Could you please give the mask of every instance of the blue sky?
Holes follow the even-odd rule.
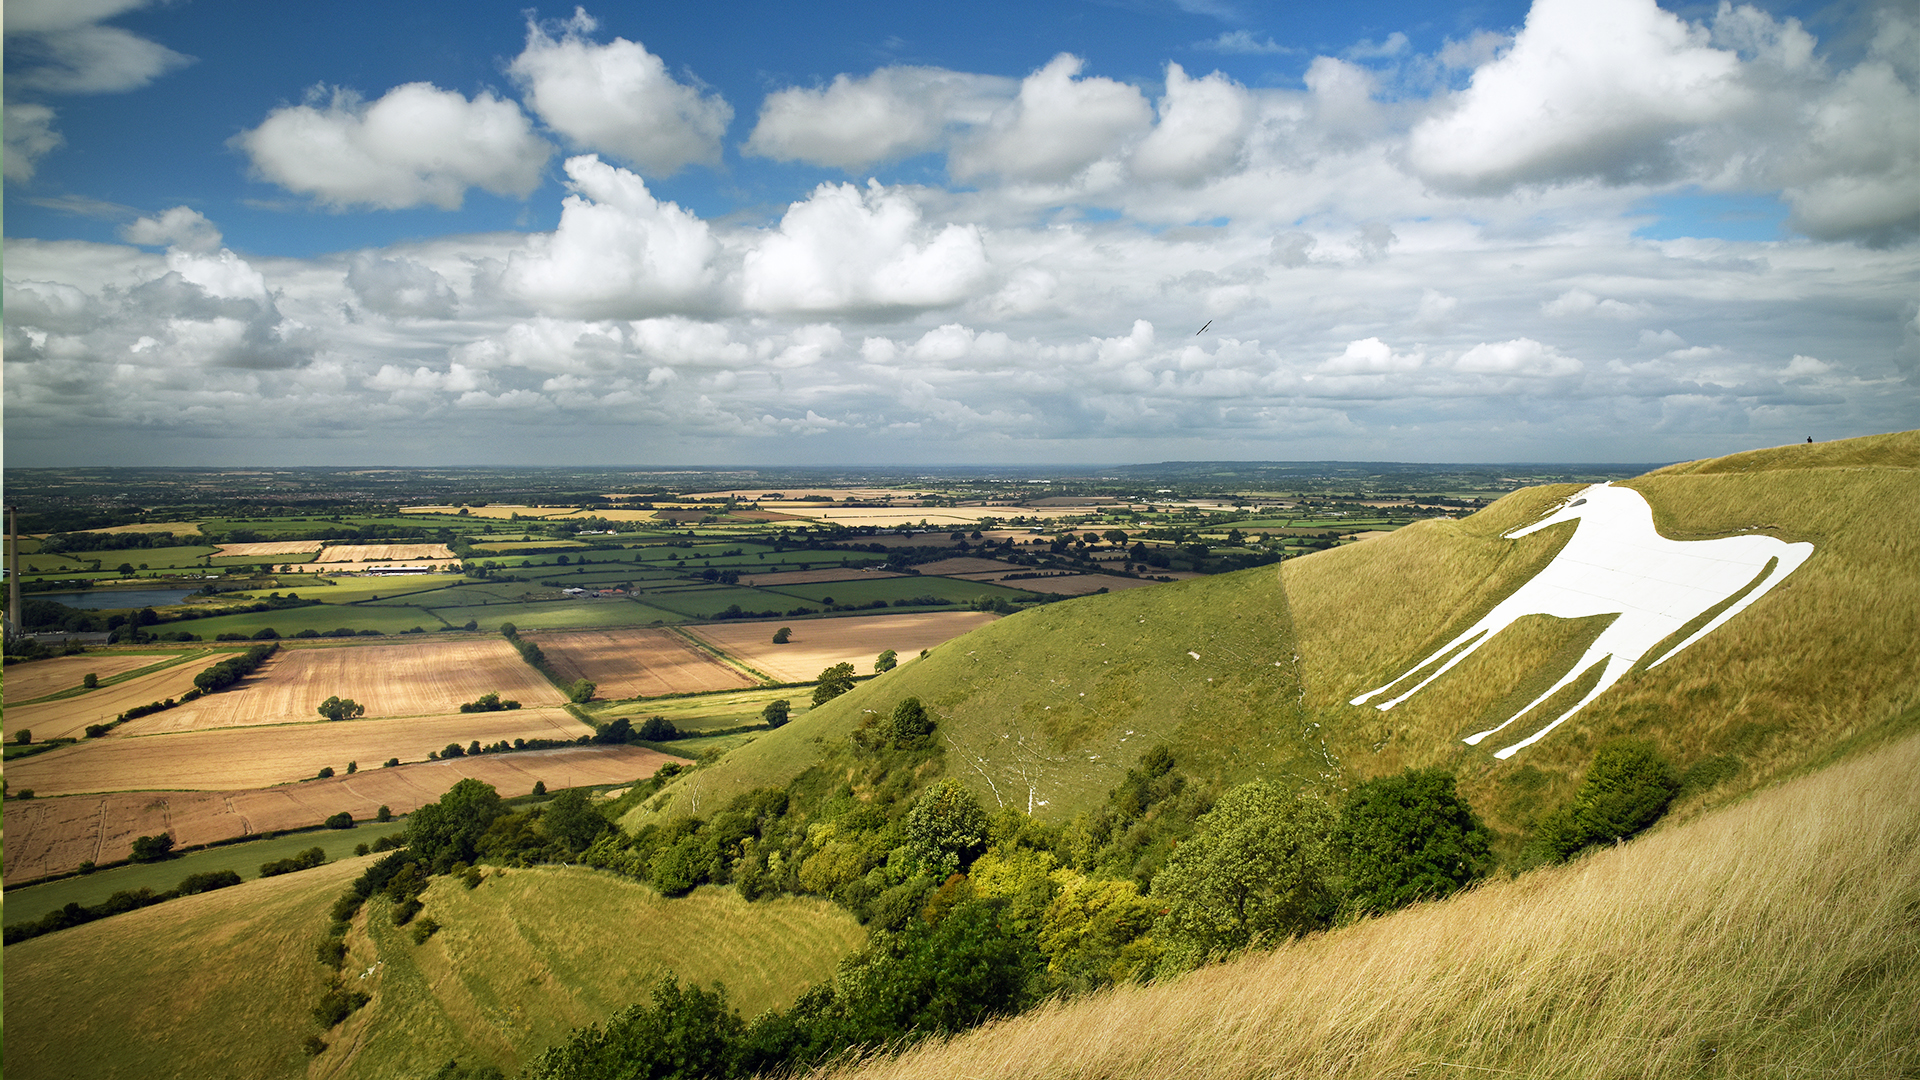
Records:
[[[1920,360],[1920,15],[1911,4],[1656,7],[1648,0],[1463,5],[1170,3],[699,5],[328,4],[15,0],[7,6],[6,461],[11,464],[1116,462],[1185,458],[1652,460],[1915,426]]]

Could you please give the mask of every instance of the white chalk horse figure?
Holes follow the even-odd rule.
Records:
[[[1618,613],[1571,669],[1540,696],[1498,725],[1463,740],[1473,745],[1509,726],[1603,661],[1606,666],[1597,683],[1575,704],[1532,735],[1495,753],[1502,760],[1539,740],[1611,687],[1656,647],[1694,619],[1733,598],[1732,603],[1649,665],[1657,668],[1746,608],[1794,571],[1812,554],[1813,545],[1754,535],[1697,541],[1673,541],[1657,534],[1647,502],[1634,490],[1602,484],[1583,489],[1540,521],[1504,535],[1513,540],[1560,522],[1579,519],[1575,533],[1551,563],[1467,630],[1384,685],[1350,701],[1360,706],[1445,656],[1447,661],[1409,689],[1375,707],[1389,710],[1436,679],[1523,616],[1541,614],[1570,619]]]

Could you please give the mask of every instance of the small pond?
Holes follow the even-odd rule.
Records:
[[[22,599],[46,599],[75,609],[96,610],[154,607],[178,604],[198,590],[182,589],[126,589],[122,590],[98,590],[82,592],[29,594]]]

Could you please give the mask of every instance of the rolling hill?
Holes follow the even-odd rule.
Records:
[[[1683,813],[1725,801],[1827,758],[1837,746],[1888,731],[1920,689],[1920,431],[1674,465],[1624,483],[1646,499],[1661,534],[1676,541],[1754,534],[1815,546],[1804,565],[1737,616],[1660,667],[1635,671],[1537,744],[1505,761],[1461,739],[1528,703],[1575,663],[1609,620],[1528,616],[1392,712],[1348,703],[1459,633],[1548,565],[1575,530],[1569,521],[1514,540],[1502,539],[1580,491],[1576,484],[1522,489],[1467,519],[1422,521],[1388,536],[1262,568],[1121,594],[1086,597],[1024,612],[947,643],[680,780],[623,822],[629,828],[714,807],[733,792],[788,782],[866,716],[917,695],[937,717],[948,773],[964,780],[986,804],[1017,807],[1057,822],[1096,805],[1124,772],[1157,743],[1171,744],[1185,770],[1225,786],[1260,775],[1330,791],[1410,766],[1444,765],[1459,774],[1461,789],[1512,845],[1544,811],[1568,797],[1596,744],[1624,735],[1651,739],[1686,771]],[[1585,680],[1515,725],[1520,733],[1538,728]]]

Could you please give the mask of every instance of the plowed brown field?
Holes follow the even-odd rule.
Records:
[[[30,729],[37,740],[82,735],[87,726],[112,721],[129,708],[171,698],[177,699],[193,687],[195,677],[208,667],[234,652],[210,652],[166,669],[74,697],[51,702],[6,708],[3,727],[8,738],[21,728]]]
[[[99,739],[14,761],[6,770],[11,788],[32,788],[40,795],[161,789],[239,790],[313,778],[324,765],[343,773],[350,760],[371,768],[392,757],[417,762],[450,743],[491,742],[521,738],[574,739],[593,730],[562,709],[546,708],[480,714],[249,727]]]
[[[566,698],[501,639],[319,647],[282,648],[252,676],[230,689],[130,723],[120,730],[131,735],[306,721],[321,722],[316,707],[331,695],[351,699],[366,707],[368,717],[420,716],[458,712],[458,706],[493,691],[530,707],[562,704]]]
[[[612,699],[743,688],[757,685],[757,680],[712,656],[671,631],[655,629],[616,629],[610,630],[540,633],[528,632],[523,636],[540,644],[555,672],[568,681],[584,677],[596,683],[598,697]]]
[[[358,821],[372,820],[381,804],[400,815],[436,800],[462,778],[473,777],[495,786],[504,798],[527,794],[537,779],[552,789],[593,784],[608,784],[648,777],[665,762],[681,760],[639,746],[573,748],[489,755],[366,770],[351,775],[268,788],[228,792],[182,791],[126,792],[9,802],[5,880],[7,886],[75,869],[86,860],[102,864],[128,857],[134,837],[170,832],[181,847],[318,824],[344,810]]]
[[[343,545],[328,546],[320,549],[319,561],[330,563],[344,562],[439,561],[453,560],[456,555],[444,544]]]
[[[104,654],[53,658],[8,666],[4,674],[4,700],[9,705],[59,691],[79,687],[87,673],[96,673],[102,680],[166,660],[169,656],[156,654]]]
[[[721,650],[782,681],[799,682],[815,679],[824,668],[847,661],[863,674],[870,672],[876,655],[889,647],[897,652],[902,662],[927,649],[995,620],[992,614],[965,612],[934,612],[914,614],[863,616],[790,622],[744,622],[704,625],[688,629]],[[790,625],[794,633],[788,645],[773,645],[770,638],[780,625]]]

